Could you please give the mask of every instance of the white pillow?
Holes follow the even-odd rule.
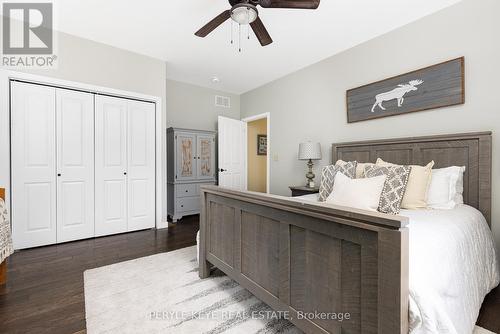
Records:
[[[427,203],[429,208],[438,209],[452,209],[459,204],[463,204],[463,175],[465,171],[465,167],[452,166],[447,168],[437,169],[433,169],[431,181],[429,188]]]
[[[385,175],[370,178],[352,179],[339,172],[335,176],[333,190],[326,200],[327,203],[372,211],[377,211],[379,204],[380,198],[387,176]]]

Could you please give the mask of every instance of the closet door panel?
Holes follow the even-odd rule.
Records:
[[[151,228],[155,226],[155,105],[152,103],[136,101],[128,101],[128,210],[128,230],[130,231]]]
[[[55,88],[18,82],[11,82],[11,117],[12,211],[13,241],[16,249],[40,246],[56,243],[56,186],[55,99]]]
[[[127,228],[127,109],[127,100],[123,99],[97,95],[95,99],[95,137],[96,141],[95,148],[95,236],[126,232]]]
[[[92,237],[94,236],[94,98],[94,94],[61,89],[57,89],[56,94],[57,156],[57,242],[63,242]]]

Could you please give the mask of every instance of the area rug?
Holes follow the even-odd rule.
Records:
[[[87,330],[88,334],[101,333],[165,333],[194,334],[243,333],[270,334],[279,333],[288,334],[303,333],[292,324],[275,313],[270,308],[232,280],[222,274],[201,281],[198,276],[196,254],[196,247],[194,246],[172,252],[159,254],[89,270],[84,273],[85,303]],[[491,332],[476,328],[475,334],[491,334]]]

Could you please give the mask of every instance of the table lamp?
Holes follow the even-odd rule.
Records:
[[[314,181],[315,175],[312,170],[313,166],[313,160],[320,160],[322,157],[321,151],[321,147],[320,143],[304,142],[306,143],[300,143],[299,145],[298,160],[308,160],[307,166],[310,168],[307,174],[306,173],[307,185],[305,186],[312,188],[314,187]]]

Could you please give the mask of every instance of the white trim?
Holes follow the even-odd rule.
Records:
[[[270,180],[271,172],[270,174],[271,154],[271,114],[268,112],[260,114],[251,116],[241,119],[246,123],[254,121],[261,119],[267,119],[267,141],[266,172],[266,191],[269,195],[270,191]],[[248,177],[248,166],[246,170],[246,180]],[[247,142],[246,148],[249,146]],[[248,164],[248,158],[247,161],[247,166]]]
[[[163,180],[163,169],[166,164],[166,153],[162,148],[164,136],[162,129],[162,104],[161,97],[149,95],[94,85],[19,72],[0,69],[0,100],[1,98],[0,110],[0,185],[5,185],[6,191],[6,203],[10,203],[10,122],[9,118],[10,86],[10,80],[19,80],[28,82],[84,91],[93,93],[140,100],[155,103],[156,107],[156,206],[156,229],[169,227],[166,217],[166,206],[162,203],[166,203],[166,180]]]

